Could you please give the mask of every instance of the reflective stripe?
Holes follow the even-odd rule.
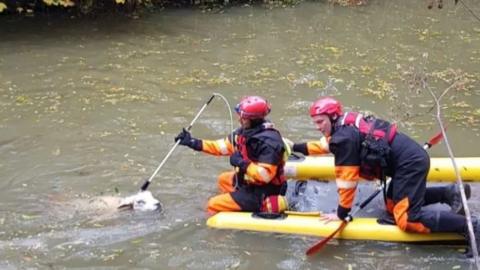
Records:
[[[363,115],[359,113],[348,112],[347,111],[341,119],[341,125],[346,125],[353,123],[351,121],[351,120],[346,124],[347,118],[351,115],[349,114],[353,114],[354,117],[355,115],[355,119],[354,123],[355,127],[360,128],[360,123],[363,118]]]
[[[358,181],[349,181],[341,179],[336,179],[336,184],[338,188],[349,189],[357,187]]]
[[[271,180],[272,179],[268,171],[264,168],[258,165],[257,172],[261,180],[267,183],[269,183]]]
[[[355,120],[355,126],[358,128],[360,128],[360,121],[362,120],[363,116],[362,114],[358,114]]]
[[[346,112],[342,118],[341,117],[341,121],[340,125],[343,125],[341,126],[345,125],[345,120],[347,117],[349,113],[350,112]]]
[[[220,139],[216,141],[217,144],[219,148],[219,150],[222,155],[226,155],[229,154],[227,144],[226,144],[224,139]]]
[[[326,137],[322,137],[320,140],[320,145],[323,150],[327,152],[331,152],[329,150],[329,145],[328,141]]]

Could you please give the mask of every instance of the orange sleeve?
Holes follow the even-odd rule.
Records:
[[[263,185],[268,184],[275,176],[277,172],[277,166],[271,164],[265,163],[259,163],[251,162],[247,168],[245,175],[245,181],[246,181],[252,184]]]
[[[355,197],[355,193],[358,182],[360,178],[359,176],[360,166],[336,166],[335,169],[336,181],[339,197],[339,205],[345,208],[351,208]]]
[[[329,139],[326,137],[322,137],[321,139],[317,141],[313,141],[307,142],[307,147],[308,155],[319,155],[326,154],[330,153],[328,143]]]
[[[205,153],[218,156],[227,156],[231,155],[234,151],[234,147],[232,143],[230,141],[228,137],[224,139],[212,140],[202,140],[202,151]]]

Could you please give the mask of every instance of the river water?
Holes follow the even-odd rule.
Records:
[[[480,24],[461,6],[446,1],[445,8],[428,10],[425,2],[412,0],[371,1],[366,7],[346,8],[319,2],[305,2],[293,8],[268,9],[258,6],[231,7],[217,13],[206,13],[196,10],[167,10],[134,19],[119,17],[65,20],[40,18],[16,19],[0,17],[0,269],[325,269],[463,269],[472,267],[456,246],[425,246],[356,241],[332,241],[321,255],[309,259],[304,256],[305,249],[315,242],[316,238],[215,230],[206,227],[204,208],[208,198],[216,192],[216,174],[229,168],[228,159],[204,156],[179,146],[148,188],[164,205],[163,213],[136,213],[93,210],[86,206],[97,196],[125,196],[133,194],[152,173],[174,143],[173,137],[188,124],[213,91],[224,95],[232,105],[244,95],[255,94],[268,97],[273,106],[271,119],[285,136],[297,142],[319,137],[307,114],[309,104],[320,95],[335,95],[343,101],[348,109],[361,109],[398,121],[402,130],[422,142],[437,132],[432,99],[428,90],[420,88],[422,80],[437,95],[458,80],[442,101],[449,141],[456,156],[478,156],[480,117]],[[193,136],[215,139],[223,137],[230,129],[228,109],[220,99],[215,99],[193,126]],[[447,156],[445,145],[441,144],[431,150],[431,156]],[[478,15],[480,8],[476,0],[464,0]],[[470,200],[472,211],[479,213],[478,195]]]

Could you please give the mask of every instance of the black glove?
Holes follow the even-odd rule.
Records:
[[[247,168],[250,163],[249,161],[243,159],[242,155],[240,152],[236,151],[230,157],[230,164],[235,167],[237,167],[239,168],[241,173],[245,173]]]
[[[345,208],[339,205],[338,204],[337,213],[338,216],[341,220],[345,220],[350,221],[352,220],[352,218],[349,214],[351,210],[351,208]],[[347,219],[348,217],[348,220]]]
[[[294,143],[292,147],[291,148],[292,152],[298,152],[303,154],[304,155],[308,155],[308,150],[307,143]]]
[[[179,144],[187,146],[195,150],[200,151],[202,150],[202,141],[198,139],[191,137],[191,133],[184,128],[183,128],[182,132],[181,132],[175,137],[175,141],[179,141]]]

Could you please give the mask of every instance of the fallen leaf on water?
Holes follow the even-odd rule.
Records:
[[[22,214],[22,215],[21,217],[25,220],[31,220],[35,219],[39,217],[38,215],[32,215]]]
[[[238,261],[236,262],[231,265],[226,269],[237,269],[240,265],[240,261]]]
[[[131,243],[134,244],[138,244],[143,242],[143,239],[135,239],[137,240],[132,240]]]
[[[56,156],[60,155],[60,151],[61,152],[59,148],[56,148],[56,149],[52,151],[52,155]]]

